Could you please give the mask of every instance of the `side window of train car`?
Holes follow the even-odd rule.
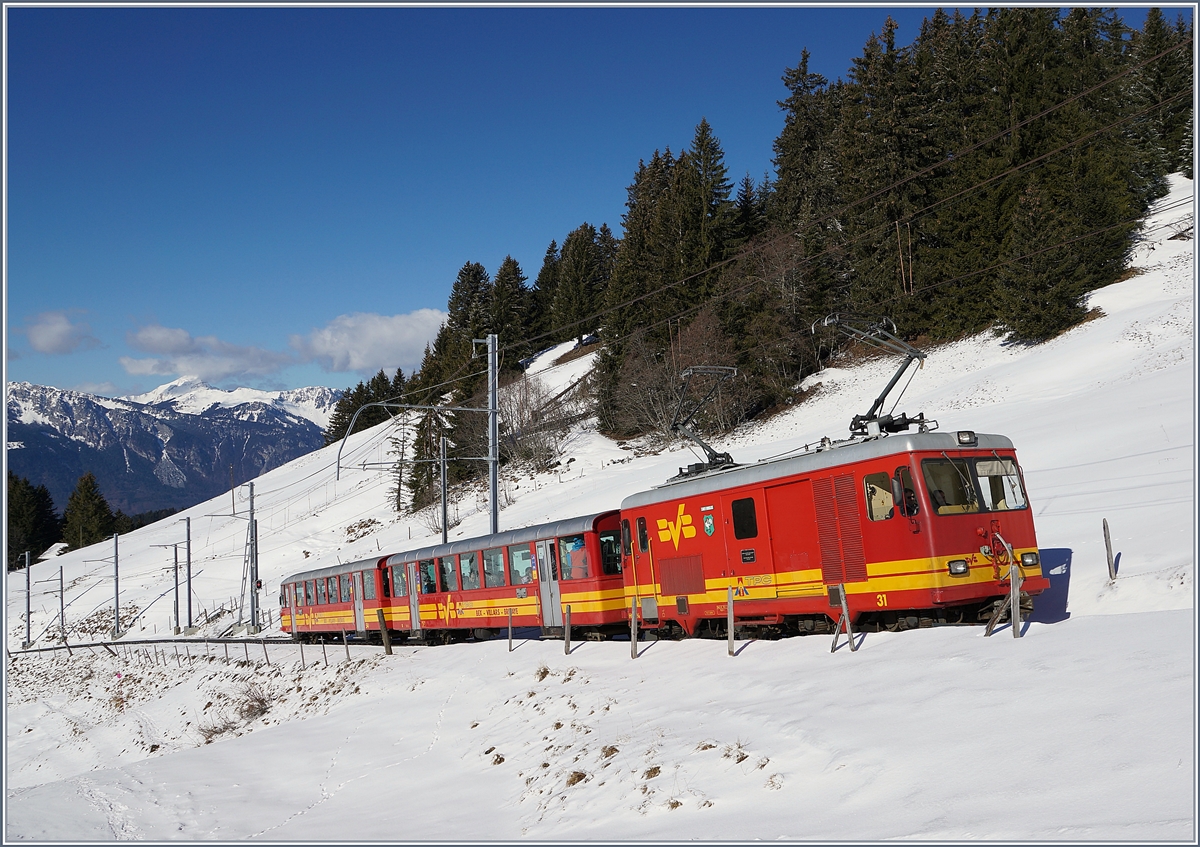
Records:
[[[457,572],[455,565],[455,557],[452,555],[440,557],[439,564],[440,590],[443,592],[459,591]]]
[[[338,577],[327,577],[328,591],[328,603],[335,603],[339,602],[339,598]]]
[[[317,603],[320,605],[326,605],[327,603],[326,580],[321,579],[316,582]]]
[[[391,598],[390,573],[390,568],[384,567],[380,569],[380,574],[382,593],[383,598]]]
[[[532,553],[528,544],[522,545],[514,545],[509,547],[509,567],[510,585],[522,585],[534,582]],[[502,548],[497,548],[493,551],[486,551],[485,555],[494,552],[498,558],[502,555]]]
[[[624,518],[621,523],[622,545],[622,549],[625,556],[632,556],[632,536],[629,521]]]
[[[616,575],[621,573],[621,555],[618,538],[618,532],[613,530],[599,532],[599,537],[601,552],[601,566],[604,575]],[[623,532],[628,532],[628,523],[623,521]]]
[[[891,483],[891,477],[886,473],[873,473],[864,476],[864,484],[868,518],[872,521],[880,521],[890,519],[895,513]]]
[[[352,586],[350,574],[343,574],[340,576],[341,588],[341,603],[352,602]]]
[[[364,599],[375,599],[376,595],[376,588],[375,571],[369,570],[363,572],[362,576],[363,580],[363,593]]]
[[[637,527],[639,548],[640,552],[644,553],[648,551],[649,543],[649,538],[647,530],[647,526],[645,517],[637,517]]]
[[[312,581],[306,581],[305,585],[306,601],[306,605],[314,605],[314,585]]]
[[[474,552],[460,554],[459,559],[463,590],[472,590],[480,588],[480,580],[478,560],[478,554]]]
[[[754,538],[758,535],[755,505],[753,498],[744,498],[731,502],[731,510],[733,521],[735,538],[739,539]]]
[[[418,563],[418,567],[420,582],[420,594],[431,594],[436,593],[437,589],[436,574],[436,562],[432,559],[427,560],[422,560]]]
[[[990,511],[1000,511],[1026,508],[1027,504],[1021,484],[1015,461],[1010,458],[975,459],[975,466],[979,482],[984,508]]]
[[[492,548],[482,552],[483,562],[485,587],[490,588],[503,587],[505,584],[503,548]]]
[[[919,502],[916,494],[911,472],[908,466],[901,466],[895,470],[894,479],[898,484],[898,488],[903,492],[903,498],[900,507],[900,514],[909,517],[919,514]]]
[[[935,513],[939,515],[973,513],[980,511],[980,505],[970,478],[970,469],[964,459],[926,459],[921,462],[925,481]]]
[[[395,597],[406,597],[408,594],[407,586],[406,565],[400,564],[392,567],[394,594]]]
[[[583,535],[561,537],[558,541],[561,578],[566,580],[586,578],[595,575],[591,569]]]

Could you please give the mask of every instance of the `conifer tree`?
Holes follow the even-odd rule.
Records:
[[[489,326],[499,336],[501,343],[511,351],[504,363],[505,368],[514,368],[518,360],[528,354],[527,347],[530,293],[525,284],[526,278],[516,260],[510,254],[504,260],[495,275],[491,290]]]
[[[559,279],[552,311],[554,323],[564,337],[574,336],[578,341],[595,328],[595,319],[588,320],[595,313],[607,281],[604,277],[604,260],[595,227],[586,222],[569,234],[564,242],[559,268]]]
[[[75,489],[69,497],[63,516],[63,538],[67,546],[66,550],[75,550],[101,541],[111,536],[114,531],[114,516],[109,505],[101,493],[96,478],[91,472],[87,472],[79,480]]]
[[[529,330],[531,337],[538,339],[535,344],[537,350],[545,348],[551,339],[543,337],[552,330],[552,305],[558,282],[560,256],[557,242],[553,239],[547,248],[542,265],[530,293],[530,303]]]
[[[17,476],[9,469],[7,484],[8,495],[6,533],[8,570],[24,565],[23,555],[27,550],[31,555],[31,560],[35,560],[61,537],[61,525],[48,490],[44,485],[33,486],[26,478]]]

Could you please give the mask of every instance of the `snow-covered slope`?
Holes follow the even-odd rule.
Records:
[[[398,650],[282,647],[234,649],[227,665],[221,648],[189,647],[190,657],[126,651],[19,658],[7,664],[7,839],[38,839],[646,839],[1186,840],[1196,839],[1194,241],[1170,239],[1192,216],[1192,182],[1176,179],[1136,256],[1141,273],[1091,295],[1101,315],[1045,345],[1021,348],[986,335],[933,350],[897,408],[939,420],[942,429],[1007,433],[1025,469],[1043,557],[1053,581],[1021,640],[968,627],[867,634],[859,651],[830,654],[827,636],[743,643],[735,659],[712,641],[642,643],[634,661],[627,642],[581,643],[566,657],[561,643],[527,640]],[[298,570],[419,546],[435,535],[430,520],[391,511],[391,431],[384,425],[348,439],[338,479],[335,445],[260,476],[254,488],[265,606],[272,609],[281,577]],[[558,470],[502,476],[502,529],[615,507],[625,494],[662,482],[692,458],[686,449],[646,456],[603,439],[585,424],[574,433]],[[713,445],[745,463],[785,453],[827,435],[838,437],[892,374],[893,360],[822,372],[812,401]],[[63,567],[72,640],[111,628],[111,542],[34,565],[32,636],[47,645],[56,627],[58,567]],[[227,496],[190,509],[196,618],[226,606],[241,586],[247,490],[238,490],[235,519]],[[169,544],[183,541],[183,523],[170,520],[120,538],[121,592],[133,638],[161,635],[172,619]],[[462,494],[454,538],[487,532],[485,489]],[[8,575],[7,634],[10,651],[24,639],[24,573]],[[551,386],[566,387],[590,356],[550,368],[554,350],[530,369]],[[1118,558],[1118,580],[1108,579],[1101,521],[1107,517]],[[266,693],[269,710],[256,718],[239,715],[255,685]],[[226,614],[202,631],[214,634],[231,620]]]

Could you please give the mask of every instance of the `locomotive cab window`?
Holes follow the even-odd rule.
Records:
[[[364,599],[376,599],[376,592],[375,571],[363,571],[363,593]]]
[[[621,556],[619,547],[618,534],[616,530],[599,532],[599,537],[601,552],[601,567],[604,575],[617,575],[621,573]]]
[[[990,511],[998,511],[1022,509],[1027,505],[1015,462],[1007,458],[997,458],[987,459],[981,458],[974,461],[979,482],[984,508]]]
[[[644,553],[648,551],[649,545],[649,539],[645,517],[637,517],[637,523],[638,543],[640,552]]]
[[[560,538],[558,542],[560,555],[559,559],[562,579],[580,579],[595,575],[592,570],[583,535],[575,535]]]
[[[632,536],[629,521],[626,519],[622,519],[621,526],[622,548],[624,555],[628,557],[632,555]]]
[[[739,539],[754,538],[758,535],[755,505],[753,498],[744,498],[731,502],[731,510],[733,521],[735,538]]]
[[[896,469],[894,476],[897,491],[902,492],[902,499],[900,503],[900,514],[909,517],[919,514],[919,503],[912,477],[911,471],[906,465]]]
[[[966,461],[961,459],[927,459],[922,461],[922,470],[934,512],[939,515],[973,513],[980,512],[980,504],[971,480],[971,471]]]
[[[880,521],[890,519],[895,513],[891,481],[891,477],[886,473],[875,473],[864,476],[864,484],[868,518],[872,521]]]

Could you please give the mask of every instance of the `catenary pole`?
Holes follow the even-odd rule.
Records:
[[[442,544],[446,544],[448,539],[448,506],[447,483],[448,472],[447,465],[447,438],[443,435],[440,439],[440,471]]]
[[[114,549],[113,560],[114,558],[114,624],[112,636],[114,640],[119,637],[120,633],[119,626],[119,541],[118,543],[119,534],[114,533],[113,537]]]
[[[24,554],[25,562],[26,584],[26,638],[23,647],[28,647],[32,644],[31,637],[31,552],[26,550]]]
[[[187,624],[189,629],[193,628],[192,605],[191,562],[191,546],[190,517],[185,518],[186,534],[186,562]]]
[[[490,532],[494,534],[498,533],[498,466],[499,462],[498,451],[498,336],[493,333],[487,336],[488,352],[488,369],[489,451],[489,478],[491,507],[490,511],[491,525]]]
[[[178,635],[180,632],[180,613],[179,590],[179,573],[178,550],[178,544],[172,544],[173,554],[174,594],[174,634]]]

